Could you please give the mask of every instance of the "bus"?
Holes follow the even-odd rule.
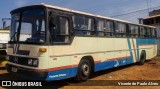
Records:
[[[7,42],[8,44],[9,38],[9,29],[3,30],[4,29],[0,29],[0,56],[5,56],[6,54]]]
[[[0,29],[0,65],[1,67],[5,67],[5,64],[8,62],[5,60],[6,54],[7,56],[6,47],[7,49],[7,44],[9,40],[10,36],[9,38],[9,29]]]
[[[88,13],[50,5],[44,4],[34,5],[21,7],[11,11],[11,20],[10,41],[8,42],[7,51],[8,56],[5,58],[9,61],[6,67],[9,73],[13,73],[24,78],[37,80],[41,80],[52,81],[65,79],[70,78],[74,78],[78,81],[85,81],[90,78],[91,74],[95,73],[95,72],[108,69],[126,65],[134,63],[144,64],[146,60],[153,58],[157,55],[157,48],[156,31],[155,27],[144,25],[116,19]]]

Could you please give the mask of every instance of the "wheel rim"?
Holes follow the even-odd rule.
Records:
[[[145,58],[143,54],[142,58],[142,62],[145,62]]]
[[[82,74],[85,76],[89,75],[90,69],[88,64],[84,64],[83,66],[82,64]]]

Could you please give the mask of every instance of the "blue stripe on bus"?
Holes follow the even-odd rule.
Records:
[[[138,61],[140,61],[139,50],[139,46],[138,46],[140,42],[139,41],[141,40],[137,39],[136,38],[136,42],[137,54]]]
[[[115,60],[110,60],[103,62],[95,64],[95,72],[102,70],[108,69],[121,66],[128,64],[131,64],[133,62],[129,61],[133,59],[131,58],[123,58],[125,59]]]
[[[138,45],[145,44],[156,44],[156,39],[136,39]]]
[[[48,72],[48,75],[46,79],[47,81],[58,80],[70,78],[75,77],[77,73],[78,68],[76,67],[74,68],[69,68],[61,70],[54,71],[52,72]]]
[[[133,54],[131,48],[131,43],[129,38],[127,38],[128,45],[130,53],[131,58],[130,62],[131,60],[133,64],[134,63]]]
[[[60,80],[70,78],[75,77],[77,73],[77,69],[79,68],[76,67],[74,68],[68,68],[61,70],[54,71],[48,72],[48,75],[47,75],[45,80],[48,81]],[[35,77],[29,76],[25,74],[21,74],[17,73],[15,74],[25,79],[36,80],[44,80],[44,78],[39,77]]]
[[[138,61],[140,61],[139,48],[139,46],[138,46],[142,40],[140,42],[140,39],[136,39],[136,43],[137,51]]]
[[[58,80],[65,79],[73,77],[75,77],[77,73],[78,69],[77,67],[73,68],[69,68],[61,70],[54,71],[52,72],[48,72],[48,75],[46,79],[47,81]],[[102,62],[95,64],[95,72],[98,71],[112,68],[121,66],[133,63],[134,62],[129,61],[133,59],[130,57],[130,58],[126,58],[118,60],[110,60],[103,62]]]

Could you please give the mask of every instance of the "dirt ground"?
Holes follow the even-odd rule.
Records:
[[[157,57],[151,60],[152,61],[148,61],[143,65],[133,64],[116,68],[103,71],[97,72],[94,74],[93,75],[89,81],[89,83],[87,82],[77,83],[71,79],[64,80],[60,81],[56,81],[56,82],[58,85],[59,86],[41,87],[36,87],[38,89],[45,89],[43,88],[49,89],[53,89],[57,88],[64,89],[160,89],[160,85],[158,86],[113,86],[112,84],[109,86],[104,86],[106,82],[107,84],[108,82],[112,83],[114,79],[115,81],[126,80],[146,80],[156,80],[160,81],[160,57]],[[21,78],[8,74],[4,67],[0,67],[0,80],[21,80]],[[0,87],[0,89],[17,89],[17,88],[21,89],[22,87]],[[28,89],[28,87],[23,87],[25,89],[25,88]],[[100,85],[102,84],[103,86]],[[55,83],[54,81],[53,83]],[[31,89],[31,87],[29,88]],[[90,85],[91,84],[93,85]],[[35,86],[34,88],[35,89]]]

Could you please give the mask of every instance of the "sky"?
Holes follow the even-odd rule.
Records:
[[[10,11],[19,7],[31,5],[44,3],[47,4],[63,7],[71,9],[76,10],[82,11],[94,14],[105,16],[116,18],[129,21],[136,23],[138,23],[137,17],[138,18],[144,18],[148,16],[148,11],[151,11],[156,9],[160,9],[160,0],[1,0],[0,5],[1,6],[0,11],[0,28],[2,27],[2,23],[1,19],[4,18],[10,18]],[[7,21],[7,25],[10,25],[10,21]],[[148,1],[148,5],[147,3]]]

